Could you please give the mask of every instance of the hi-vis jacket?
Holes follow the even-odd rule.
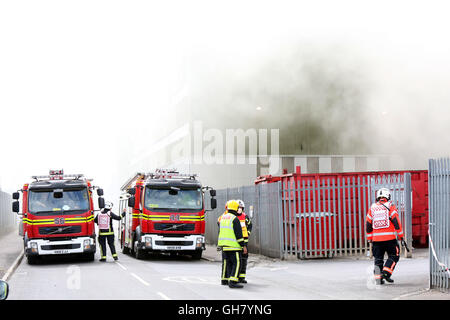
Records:
[[[242,232],[245,244],[247,244],[249,240],[248,239],[250,235],[252,228],[251,221],[248,217],[243,211],[242,214],[237,216],[240,222],[242,230]]]
[[[403,232],[402,227],[398,213],[397,208],[391,202],[382,200],[379,201],[371,205],[371,206],[366,217],[366,227],[367,239],[375,242],[382,241],[386,241],[396,239],[396,235],[398,235],[399,240],[403,238]]]
[[[249,240],[248,239],[252,230],[252,224],[250,218],[243,212],[239,215],[237,215],[238,218],[240,222],[242,230],[242,234],[244,239],[244,243],[247,244]],[[220,222],[222,217],[226,214],[227,214],[227,211],[225,211],[220,217],[219,215],[217,222],[220,227]]]
[[[94,222],[98,224],[99,230],[99,234],[100,236],[109,235],[113,235],[114,233],[112,222],[113,218],[115,220],[121,220],[121,217],[117,215],[110,211],[105,211],[103,210],[95,217]]]
[[[222,247],[223,251],[240,251],[244,245],[244,238],[243,238],[241,225],[239,219],[232,213],[229,212],[221,216],[220,221],[219,228],[218,246]]]

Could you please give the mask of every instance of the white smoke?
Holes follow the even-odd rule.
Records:
[[[405,3],[386,1],[371,3],[356,1],[175,1],[156,2],[78,1],[73,3],[57,1],[0,2],[0,41],[0,62],[1,149],[0,172],[3,190],[13,191],[33,175],[46,173],[49,168],[64,168],[66,172],[82,172],[93,178],[111,194],[115,193],[121,182],[117,175],[128,175],[133,158],[174,128],[165,124],[174,122],[170,104],[177,80],[187,64],[195,76],[185,78],[193,96],[203,98],[192,102],[211,108],[211,125],[220,124],[221,112],[252,109],[241,118],[237,117],[235,128],[244,127],[239,122],[251,117],[255,122],[254,128],[263,127],[266,117],[274,119],[276,127],[296,122],[276,113],[278,105],[301,114],[295,107],[305,101],[315,102],[315,106],[327,106],[325,97],[332,97],[324,84],[338,82],[343,88],[340,107],[328,112],[315,112],[311,132],[323,133],[323,126],[331,127],[344,118],[349,126],[337,133],[352,147],[354,137],[365,140],[365,146],[375,153],[405,154],[411,161],[410,166],[426,166],[427,157],[449,155],[447,130],[449,97],[450,42],[446,41],[449,24],[446,2],[409,1]],[[311,76],[316,74],[327,81],[311,86]],[[332,139],[336,132],[334,127],[325,137]],[[296,55],[303,59],[291,68]],[[302,78],[307,65],[309,78]],[[298,137],[292,137],[293,148]]]

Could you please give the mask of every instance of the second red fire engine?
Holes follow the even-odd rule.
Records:
[[[119,234],[119,242],[124,253],[130,253],[141,260],[147,252],[165,252],[191,255],[195,259],[200,259],[205,248],[205,210],[205,201],[204,192],[209,189],[211,197],[211,210],[216,208],[215,190],[209,187],[203,187],[195,174],[181,174],[174,170],[158,170],[153,173],[137,173],[121,187],[120,208],[121,213],[125,209],[127,213],[120,223]]]

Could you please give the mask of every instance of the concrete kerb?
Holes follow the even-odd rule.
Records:
[[[24,256],[24,251],[22,251],[4,275],[2,279],[0,280],[7,281],[8,281],[9,277],[13,274],[16,269],[21,262]]]
[[[0,237],[0,242],[3,244],[0,247],[0,279],[4,280],[10,277],[22,260],[24,248],[23,247],[23,238],[18,234],[17,230],[13,230],[6,234],[2,234]]]

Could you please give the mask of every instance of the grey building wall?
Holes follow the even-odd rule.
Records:
[[[0,236],[1,236],[13,230],[17,226],[16,219],[16,214],[12,212],[12,199],[10,194],[2,191],[0,191]]]

